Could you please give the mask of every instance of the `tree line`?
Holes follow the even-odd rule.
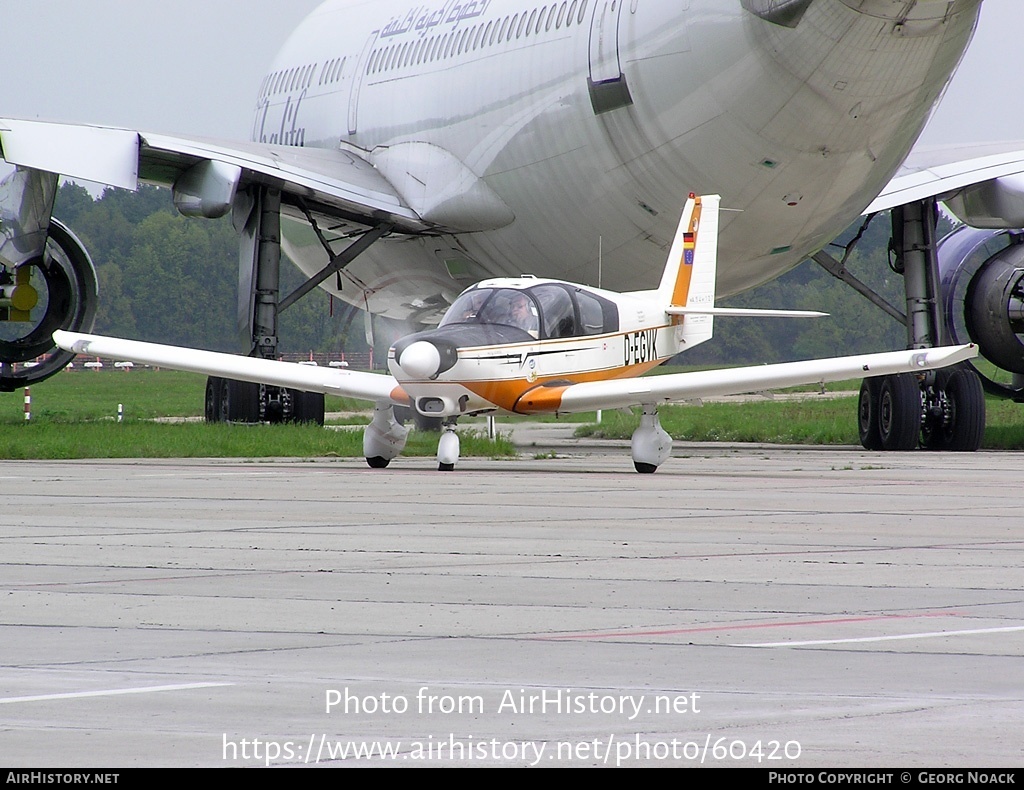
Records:
[[[100,299],[96,322],[97,333],[148,341],[234,352],[242,347],[236,324],[237,300],[238,238],[229,218],[211,221],[184,218],[175,211],[168,190],[143,185],[136,193],[107,188],[97,199],[79,185],[64,182],[59,191],[55,212],[81,239],[92,256],[99,277]],[[680,362],[699,365],[752,364],[905,348],[905,328],[809,260],[776,280],[720,303],[724,306],[822,310],[830,317],[813,320],[732,318],[715,320],[715,339],[685,354]],[[281,352],[354,353],[367,350],[362,314],[318,289],[280,315]],[[882,216],[871,225],[846,267],[895,305],[903,310],[903,280],[886,265],[889,222]],[[297,267],[282,266],[282,293],[289,292],[303,281]],[[855,233],[859,224],[842,236],[844,244]]]

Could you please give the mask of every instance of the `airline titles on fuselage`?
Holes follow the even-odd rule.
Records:
[[[446,0],[441,7],[431,12],[428,6],[415,6],[403,16],[393,18],[383,29],[380,35],[381,39],[397,36],[413,31],[422,36],[441,24],[451,24],[453,32],[463,20],[478,18],[486,12],[491,0],[473,0],[461,3],[454,0]]]
[[[298,125],[298,115],[301,104],[308,92],[304,88],[294,100],[292,95],[287,96],[281,115],[279,129],[268,135],[266,127],[268,115],[271,107],[270,97],[266,97],[261,100],[257,110],[258,129],[253,138],[261,143],[302,147],[305,143],[306,128]]]

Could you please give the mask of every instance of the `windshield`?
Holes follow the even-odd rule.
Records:
[[[499,324],[522,329],[537,338],[539,332],[539,313],[537,305],[527,292],[513,289],[475,289],[465,293],[455,301],[441,322],[439,326],[464,323]]]

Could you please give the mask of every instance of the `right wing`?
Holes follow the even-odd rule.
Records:
[[[526,413],[557,412],[565,413],[661,404],[668,402],[747,393],[793,386],[901,373],[920,373],[948,366],[977,356],[977,346],[969,345],[932,348],[747,367],[650,376],[573,384],[555,383],[540,386],[522,395],[517,410]]]
[[[896,175],[863,213],[868,215],[932,197],[938,197],[963,221],[976,227],[986,227],[971,216],[963,216],[955,202],[969,200],[972,192],[988,189],[1011,194],[1020,192],[1020,185],[999,182],[1024,173],[1024,141],[990,144],[923,147],[912,151]],[[993,205],[989,196],[983,193],[988,209],[996,209],[1011,214],[1020,214],[1020,205]],[[1020,217],[1008,216],[999,227],[1016,227],[1014,221]]]
[[[60,348],[76,354],[98,356],[214,376],[335,395],[394,405],[411,405],[408,397],[391,375],[303,365],[294,363],[106,337],[57,330],[52,337]]]

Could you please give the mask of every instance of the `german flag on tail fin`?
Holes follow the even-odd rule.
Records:
[[[697,196],[691,193],[686,203],[666,265],[658,293],[669,307],[679,307],[712,306],[714,302],[717,255],[718,220],[720,199],[718,195]]]

